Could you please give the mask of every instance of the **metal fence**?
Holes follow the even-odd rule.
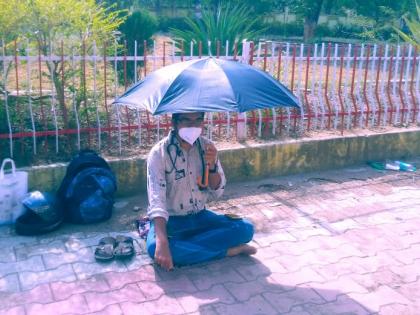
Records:
[[[34,162],[39,157],[48,157],[53,160],[70,155],[76,150],[87,147],[112,155],[127,155],[145,152],[170,129],[170,116],[154,117],[147,113],[125,108],[115,108],[110,105],[115,97],[153,70],[172,63],[202,57],[203,46],[201,42],[187,45],[173,41],[161,41],[150,43],[133,43],[134,55],[127,55],[127,43],[108,45],[99,48],[93,45],[87,49],[84,44],[70,54],[64,55],[63,43],[59,43],[48,55],[41,54],[40,49],[15,43],[14,47],[2,46],[0,61],[3,67],[0,89],[0,137],[1,157],[11,156],[16,157],[25,156],[27,161]],[[317,130],[334,130],[343,135],[345,131],[357,128],[374,128],[379,129],[389,126],[419,125],[420,120],[419,97],[419,79],[420,71],[417,48],[409,45],[334,44],[324,43],[310,45],[269,41],[255,43],[249,42],[231,46],[227,43],[205,43],[213,49],[215,58],[231,59],[249,63],[268,72],[294,92],[302,103],[302,110],[283,108],[253,111],[243,115],[232,113],[216,113],[207,115],[206,126],[207,135],[215,141],[231,141],[237,137],[238,125],[245,125],[247,138],[271,138],[298,137]]]

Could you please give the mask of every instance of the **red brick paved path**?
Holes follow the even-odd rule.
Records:
[[[137,237],[136,231],[115,230],[108,233],[89,229],[70,232],[65,230],[40,237],[19,237],[8,227],[0,227],[0,314],[254,314],[325,315],[336,314],[363,314],[420,315],[420,175],[396,172],[380,172],[363,165],[341,170],[267,179],[253,182],[232,184],[223,200],[212,204],[212,209],[223,212],[234,212],[250,218],[256,225],[255,245],[260,249],[254,258],[236,257],[197,266],[180,268],[168,273],[154,267],[142,248],[143,244],[137,245],[138,256],[130,261],[115,261],[105,264],[95,263],[93,252],[99,239],[105,235],[125,234]],[[131,203],[121,201],[128,209]]]

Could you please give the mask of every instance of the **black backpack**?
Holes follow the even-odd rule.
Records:
[[[117,189],[116,179],[107,162],[94,151],[90,150],[82,150],[72,159],[67,168],[65,176],[57,192],[57,207],[61,208],[64,214],[65,220],[72,223],[79,223],[83,224],[99,222],[109,219],[112,214],[112,210],[114,202],[114,195]]]

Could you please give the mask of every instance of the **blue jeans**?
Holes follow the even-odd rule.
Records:
[[[169,245],[174,265],[188,265],[225,257],[228,249],[251,241],[254,233],[253,225],[248,220],[242,219],[232,219],[223,215],[219,215],[209,210],[203,210],[198,213],[182,216],[170,216],[167,225],[167,230]],[[154,223],[152,221],[147,238],[147,249],[150,256],[154,259],[156,244]]]

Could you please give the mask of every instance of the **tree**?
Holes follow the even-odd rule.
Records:
[[[73,49],[78,48],[81,53],[83,47],[87,51],[91,50],[94,42],[100,45],[105,41],[113,38],[114,32],[125,19],[124,11],[113,11],[92,0],[81,1],[77,0],[2,0],[10,12],[1,11],[0,18],[0,29],[3,33],[3,37],[10,39],[17,38],[27,38],[35,50],[40,50],[43,55],[50,55],[53,51],[53,44],[57,45],[62,39],[65,43],[64,52],[71,55]],[[43,74],[54,78],[54,84],[60,107],[64,115],[67,111],[65,101],[63,83],[60,75],[61,61],[47,62],[48,74]],[[78,95],[86,95],[84,80],[81,75],[80,86],[71,88],[78,91]],[[78,97],[79,106],[82,98]],[[12,20],[7,19],[8,15]]]
[[[363,27],[364,31],[359,36],[366,39],[373,40],[382,40],[380,41],[388,40],[393,34],[393,29],[407,12],[415,12],[415,4],[414,0],[401,0],[397,1],[389,0],[374,0],[370,1],[358,0],[343,0],[343,6],[348,9],[352,10],[354,13],[354,19],[358,25]]]
[[[398,35],[405,41],[420,48],[420,8],[416,0],[416,16],[411,17],[407,16],[407,15],[403,17],[404,24],[408,27],[408,30],[394,28]]]
[[[304,24],[304,41],[307,42],[311,40],[314,36],[315,31],[318,21],[323,5],[327,1],[323,0],[296,0],[292,5],[292,9],[299,17],[303,18]]]

